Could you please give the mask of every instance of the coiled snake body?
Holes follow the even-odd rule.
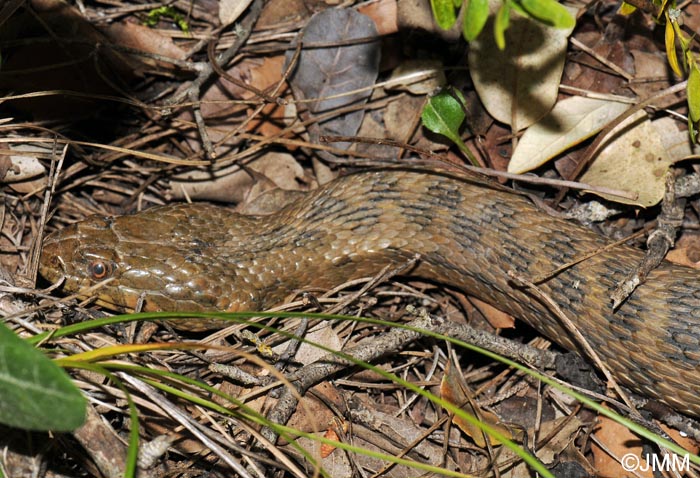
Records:
[[[382,170],[349,175],[331,183],[271,216],[257,217],[235,215],[228,209],[206,204],[183,204],[152,208],[136,215],[111,218],[93,217],[46,237],[40,272],[51,281],[65,276],[65,290],[76,291],[112,276],[113,280],[97,292],[99,303],[116,309],[133,308],[141,294],[145,310],[195,311],[206,310],[261,310],[280,302],[290,291],[308,287],[329,288],[350,279],[373,275],[386,265],[402,265],[419,253],[421,259],[411,274],[451,285],[513,314],[566,348],[577,349],[576,342],[546,305],[508,278],[509,269],[526,277],[546,273],[610,242],[584,227],[540,213],[527,199],[474,180],[457,179],[445,174],[400,170]],[[665,262],[613,313],[609,293],[640,260],[642,251],[621,245],[605,251],[559,273],[539,285],[561,307],[621,383],[645,395],[661,400],[681,412],[700,416],[700,272]],[[193,320],[188,326],[193,329],[211,325]]]

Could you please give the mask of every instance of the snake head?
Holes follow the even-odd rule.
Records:
[[[98,302],[114,309],[126,309],[130,303],[136,304],[134,299],[118,292],[119,288],[112,284],[120,275],[124,267],[115,248],[109,246],[113,234],[111,230],[112,218],[94,216],[80,223],[72,225],[48,235],[44,242],[39,268],[41,275],[53,283],[62,281],[62,288],[67,292],[74,293],[83,292],[83,297],[95,295]],[[105,283],[94,288],[94,294],[89,290],[99,283]],[[92,246],[85,246],[89,242]]]
[[[211,250],[218,248],[209,235],[204,240],[192,238],[191,229],[216,230],[216,224],[203,225],[198,222],[203,220],[195,207],[183,208],[156,208],[134,216],[108,217],[94,216],[46,236],[40,262],[40,274],[53,283],[63,280],[62,286],[63,292],[78,294],[81,298],[94,297],[99,305],[118,311],[131,311],[138,308],[142,311],[224,311],[255,310],[261,306],[255,295],[231,290],[231,276],[238,272],[231,265],[212,261]]]

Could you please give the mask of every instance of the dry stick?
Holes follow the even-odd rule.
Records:
[[[540,368],[551,368],[556,358],[556,352],[545,351],[523,344],[515,346],[512,342],[500,337],[443,319],[431,317],[426,314],[409,322],[406,326],[416,330],[409,330],[405,328],[394,328],[381,336],[364,339],[360,343],[342,354],[364,362],[371,362],[381,357],[399,350],[408,344],[424,336],[420,330],[428,331],[455,338],[493,351],[518,361],[533,364]],[[289,420],[297,405],[297,395],[302,395],[311,387],[344,369],[355,366],[355,362],[347,359],[336,353],[330,353],[317,361],[303,367],[294,374],[288,377],[294,386],[294,391],[287,387],[283,390],[277,403],[267,418],[274,423],[284,424]],[[262,435],[273,443],[278,435],[271,428],[263,428]]]
[[[202,113],[199,105],[195,105],[192,110],[193,116],[199,132],[203,147],[206,152],[207,157],[211,160],[216,159],[216,153],[210,139]],[[200,87],[190,87],[188,90],[188,100],[193,103],[199,101],[200,93]]]
[[[5,4],[0,10],[0,26],[4,24],[14,13],[24,2],[23,0],[13,0],[5,3]]]
[[[665,192],[662,202],[662,211],[657,221],[657,227],[649,236],[647,240],[647,249],[644,257],[634,270],[628,274],[622,283],[618,285],[611,295],[613,303],[613,310],[617,309],[632,293],[636,287],[645,281],[649,273],[660,264],[668,251],[675,243],[675,238],[679,229],[682,225],[685,205],[685,199],[676,199],[675,190],[675,179],[672,173],[668,172],[666,177]]]
[[[126,467],[126,448],[110,425],[104,421],[102,417],[95,409],[91,402],[86,409],[86,419],[82,426],[72,433],[73,437],[84,449],[102,475],[107,478],[123,478]],[[154,478],[155,474],[149,470],[142,470],[138,477],[147,478]]]
[[[216,73],[224,79],[243,89],[253,93],[268,102],[277,102],[277,99],[258,89],[251,85],[249,85],[242,81],[230,75],[220,67],[215,56],[215,49],[216,43],[212,41],[208,43],[207,52],[207,56],[212,67]]]
[[[573,45],[586,53],[602,64],[606,66],[612,70],[616,73],[624,78],[629,82],[633,79],[633,75],[628,73],[613,62],[604,57],[600,55],[591,48],[581,42],[572,36],[569,40]]]
[[[386,266],[376,275],[364,284],[359,290],[322,312],[326,314],[335,314],[364,295],[367,291],[379,284],[414,267],[421,258],[417,255],[405,263],[395,267],[390,265]],[[301,326],[294,333],[294,337],[291,338],[285,351],[278,359],[277,364],[283,364],[289,361],[295,354],[302,341],[298,338],[305,334],[308,322],[308,318],[303,318]],[[317,308],[320,310],[320,303]]]
[[[197,105],[200,95],[202,86],[215,74],[215,68],[210,64],[206,64],[196,79],[191,82],[190,86],[181,93],[172,97],[167,103],[172,106],[178,104],[185,96],[194,104],[193,109],[194,116],[202,142],[204,148],[207,154],[210,159],[215,159],[216,155],[212,144],[209,138],[200,109]],[[263,0],[255,0],[250,6],[247,15],[240,25],[240,31],[238,37],[230,47],[219,56],[219,64],[225,65],[233,59],[250,35],[255,24],[262,10]]]
[[[303,395],[306,390],[330,376],[346,368],[355,366],[355,362],[347,359],[336,353],[329,353],[318,361],[303,367],[295,374],[295,379],[290,377],[295,390],[290,390],[290,386],[284,389],[277,403],[267,417],[273,423],[286,424],[297,406],[297,395]],[[421,337],[421,332],[402,328],[394,328],[382,336],[367,338],[343,354],[364,362],[371,362],[382,356],[398,350]],[[437,321],[429,317],[421,317],[410,322],[408,326],[412,328],[434,330]],[[265,427],[262,431],[262,435],[273,444],[277,438],[277,434],[273,429]]]
[[[160,162],[177,165],[182,165],[205,166],[211,163],[207,161],[197,161],[149,153],[134,149],[130,149],[106,144],[78,141],[65,138],[55,139],[57,138],[32,138],[31,142],[40,143],[56,142],[60,144],[65,144],[73,146],[86,146],[116,152],[125,155],[129,155]],[[4,142],[4,138],[0,138],[0,143]],[[10,138],[11,143],[17,139]]]
[[[96,99],[101,99],[118,103],[122,103],[140,108],[149,109],[163,109],[163,107],[152,106],[137,100],[112,95],[87,93],[77,91],[58,89],[54,89],[52,90],[48,90],[12,95],[3,96],[1,99],[5,101],[29,98],[34,98],[50,96],[69,96],[81,98]]]
[[[423,441],[427,439],[430,435],[444,424],[451,417],[446,414],[436,422],[420,436],[416,438],[408,444],[400,451],[394,455],[397,458],[402,458]],[[393,462],[384,465],[384,467],[369,477],[372,478],[378,478],[383,476],[387,476],[387,472],[398,465]],[[447,433],[446,434],[444,442],[445,447],[449,446],[449,437]]]
[[[299,127],[305,127],[312,123],[326,120],[346,113],[363,109],[375,109],[383,107],[387,104],[395,100],[391,98],[385,98],[366,104],[355,104],[336,109],[318,116],[314,118],[290,125],[282,130],[274,136],[266,137],[247,149],[238,153],[226,157],[226,162],[221,164],[227,165],[251,156],[261,150],[268,144],[274,143],[287,134],[292,132]],[[345,154],[349,154],[352,152],[341,150]]]
[[[259,16],[262,10],[263,0],[256,0],[249,6],[249,11],[245,18],[240,24],[240,33],[237,38],[228,49],[219,56],[218,64],[225,65],[233,59],[252,32],[253,27]],[[200,88],[212,77],[215,72],[211,65],[206,64],[202,69],[196,79],[192,81],[190,87]],[[182,91],[170,99],[168,103],[173,106],[180,103],[188,95],[187,91]]]
[[[617,126],[626,119],[630,117],[635,113],[663,98],[680,92],[685,90],[687,86],[687,80],[686,80],[651,96],[635,105],[618,116],[603,129],[598,135],[593,143],[588,147],[574,170],[569,176],[569,178],[577,178],[591,160],[600,147],[608,138],[609,133]],[[556,196],[555,203],[559,203],[567,192],[567,188],[563,188]]]
[[[345,136],[325,135],[318,138],[324,142],[359,142],[394,146],[426,156],[432,160],[440,162],[442,167],[455,168],[490,176],[535,184],[539,184],[565,188],[570,188],[593,191],[633,200],[637,199],[637,194],[626,191],[600,186],[596,186],[578,182],[511,173],[464,164],[457,165],[453,163],[448,163],[440,156],[425,150],[395,140],[361,137]],[[409,165],[411,164],[394,161],[393,165]],[[369,165],[378,166],[382,165],[376,160]],[[419,164],[419,161],[413,161],[412,164]]]
[[[279,96],[279,95],[298,59],[301,52],[301,42],[279,81],[274,87],[271,94],[269,97],[275,102],[280,105],[287,104],[287,101]],[[230,132],[225,135],[218,143],[220,145],[224,143],[234,136],[238,134],[255,118],[260,114],[266,105],[264,102],[257,106],[253,112],[240,124]]]
[[[700,174],[696,173],[695,174],[691,174],[677,178],[675,183],[676,197],[688,197],[693,195],[700,194]]]
[[[649,14],[655,16],[653,17],[658,17],[659,14],[658,7],[651,2],[653,1],[647,0],[625,0],[625,3],[632,5],[638,9]]]
[[[259,463],[285,469],[300,478],[307,476],[299,469],[298,465],[281,452],[271,443],[265,440],[255,428],[248,425],[246,421],[227,417],[243,430],[259,441],[272,454],[274,458],[257,455],[233,441],[215,433],[183,411],[181,407],[173,403],[150,384],[142,377],[138,377],[125,372],[118,372],[117,375],[145,395],[166,414],[195,436],[210,450],[218,456],[221,460],[230,465],[237,462],[224,448],[229,448],[250,459],[254,459]],[[263,363],[259,360],[258,365]]]
[[[5,322],[12,321],[23,324],[17,320],[30,315],[29,314],[40,311],[49,309],[58,305],[64,305],[70,301],[79,299],[83,297],[91,297],[87,300],[92,300],[91,294],[95,291],[103,287],[115,279],[112,277],[95,284],[63,298],[57,299],[47,293],[61,286],[63,281],[63,278],[40,293],[38,293],[34,290],[26,290],[27,293],[33,292],[35,296],[49,299],[40,305],[33,306],[11,315],[2,318]],[[29,330],[35,331],[35,328],[30,327]]]
[[[654,222],[634,233],[614,242],[607,244],[604,246],[575,258],[568,262],[548,272],[531,277],[531,282],[537,284],[548,280],[557,275],[561,272],[582,262],[613,248],[624,244],[645,234],[653,228],[657,224]]]
[[[31,279],[33,284],[36,285],[41,248],[51,200],[55,192],[58,182],[58,178],[61,173],[64,160],[68,149],[68,145],[64,145],[63,149],[60,156],[57,161],[55,159],[51,161],[50,172],[48,176],[48,186],[45,190],[44,201],[42,206],[39,231],[32,249],[31,264]],[[57,143],[54,141],[52,153],[55,157]]]
[[[197,438],[210,450],[214,453],[233,470],[237,472],[241,477],[253,478],[242,465],[221,446],[209,437],[206,429],[199,423],[165,398],[158,393],[155,388],[128,374],[123,372],[118,372],[117,374],[121,380],[128,383],[162,409],[168,415],[191,433]]]
[[[384,282],[413,268],[420,260],[420,255],[418,255],[397,266],[386,266],[370,280],[363,285],[359,290],[338,302],[338,303],[323,311],[323,313],[330,314],[334,314],[338,313],[343,309],[361,297],[371,289],[377,285]]]

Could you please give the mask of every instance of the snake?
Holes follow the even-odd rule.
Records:
[[[371,276],[388,266],[400,268],[416,257],[420,260],[405,274],[436,282],[487,302],[518,318],[567,350],[582,351],[580,342],[542,296],[554,301],[596,352],[618,383],[687,415],[700,416],[700,271],[663,261],[617,310],[611,306],[610,293],[640,262],[645,252],[632,246],[611,244],[611,240],[578,223],[542,212],[530,199],[480,178],[401,168],[350,173],[318,188],[275,213],[263,216],[247,216],[233,212],[231,208],[205,203],[179,203],[153,207],[132,215],[111,217],[93,216],[47,235],[43,245],[39,272],[52,283],[62,279],[64,291],[78,293],[105,280],[105,284],[92,292],[97,303],[112,310],[175,311],[259,311],[281,304],[293,291],[328,289],[353,279]],[[538,285],[539,295],[513,280],[513,274],[524,277],[547,276]],[[184,322],[191,331],[214,327],[212,322],[194,318]],[[596,252],[578,263],[582,255]]]

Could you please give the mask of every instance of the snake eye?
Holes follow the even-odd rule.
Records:
[[[90,263],[88,267],[88,272],[92,279],[99,280],[104,279],[110,276],[113,272],[113,263],[97,260]]]

